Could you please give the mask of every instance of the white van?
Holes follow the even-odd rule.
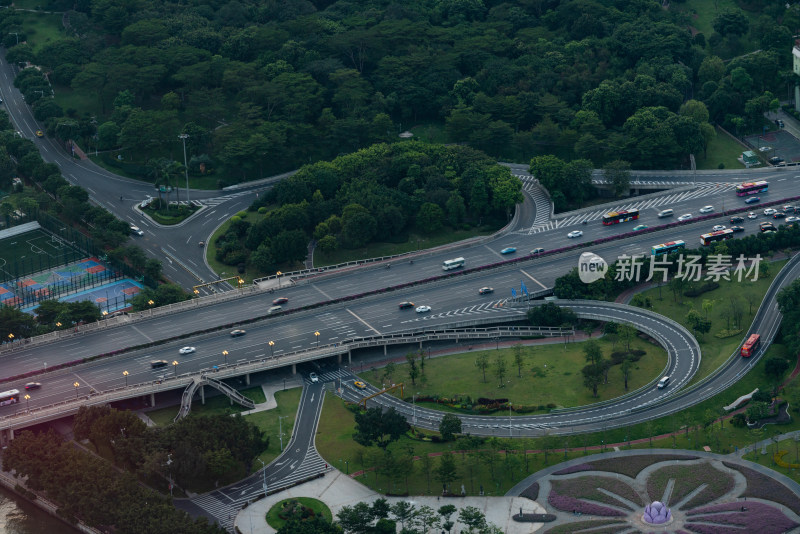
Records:
[[[658,217],[661,218],[669,217],[674,215],[674,213],[673,209],[666,209],[664,210],[663,210],[658,213]]]
[[[659,389],[663,389],[668,385],[670,378],[669,376],[663,376],[659,381],[657,387]]]
[[[274,306],[273,306],[268,309],[268,314],[279,312],[282,310],[282,306],[278,305]]]

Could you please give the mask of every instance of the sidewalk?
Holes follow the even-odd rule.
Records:
[[[335,469],[331,469],[325,476],[264,498],[241,510],[236,516],[234,526],[243,534],[265,534],[277,532],[268,526],[265,519],[266,514],[273,505],[285,499],[299,497],[311,497],[324,502],[330,509],[334,517],[345,506],[352,506],[360,502],[371,503],[382,496]],[[536,502],[522,497],[507,496],[501,497],[453,497],[441,498],[433,496],[413,496],[409,497],[386,497],[390,505],[400,501],[408,502],[418,508],[424,504],[436,510],[446,504],[452,504],[460,509],[466,506],[475,506],[486,515],[487,522],[497,525],[505,534],[528,534],[542,527],[543,523],[519,523],[511,519],[511,515],[518,514],[520,509],[525,513],[545,513],[543,507]],[[456,524],[455,532],[464,530]],[[458,512],[451,519],[456,521]]]

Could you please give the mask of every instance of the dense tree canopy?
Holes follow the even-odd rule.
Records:
[[[691,36],[684,11],[622,0],[600,3],[583,0],[556,2],[441,1],[419,0],[393,4],[381,1],[262,2],[255,0],[191,5],[165,0],[153,0],[145,3],[75,2],[69,27],[60,37],[34,47],[25,42],[19,13],[9,9],[0,13],[0,37],[9,50],[9,61],[32,61],[52,73],[51,81],[89,95],[96,109],[84,117],[72,117],[79,139],[91,143],[98,126],[103,125],[102,145],[135,152],[147,147],[161,149],[177,160],[178,134],[186,131],[189,157],[204,159],[221,170],[222,181],[234,181],[295,168],[310,161],[324,160],[379,142],[390,141],[410,125],[431,122],[444,125],[449,142],[467,143],[494,156],[524,161],[535,155],[554,154],[564,159],[587,158],[597,167],[619,158],[634,165],[653,166],[640,141],[628,136],[641,134],[667,150],[659,164],[677,167],[694,147],[680,123],[664,125],[662,132],[622,127],[642,109],[662,106],[672,114],[690,96],[707,104],[711,120],[732,126],[749,99],[784,87],[781,73],[790,69],[791,28],[800,26],[797,9],[755,1],[746,6],[749,12],[728,9],[715,14],[712,35]],[[54,127],[67,117],[43,97],[50,89],[36,76],[22,71],[26,98]],[[761,51],[745,56],[751,43],[758,43]],[[755,84],[733,73],[739,67]],[[190,171],[203,173],[196,159]],[[593,112],[595,119],[587,123],[584,114]]]

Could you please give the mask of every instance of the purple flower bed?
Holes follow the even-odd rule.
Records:
[[[687,495],[705,483],[706,488],[692,500],[696,505],[705,504],[723,495],[732,489],[734,484],[733,477],[716,469],[709,463],[701,463],[701,464],[677,466],[670,465],[662,467],[651,474],[647,481],[647,493],[652,500],[659,500],[663,498],[664,491],[670,479],[674,479],[674,484],[669,503],[677,503]]]
[[[780,534],[791,530],[800,525],[787,517],[777,508],[763,503],[753,502],[742,502],[706,507],[707,510],[726,513],[714,513],[703,515],[692,515],[691,522],[687,522],[686,526],[689,530],[703,534],[722,534],[730,532],[732,525],[744,532],[764,534]],[[715,524],[695,524],[700,521]],[[745,504],[745,511],[740,510]]]
[[[539,492],[540,488],[538,482],[534,482],[519,495],[521,496],[535,501],[538,497]]]
[[[605,516],[611,517],[616,516],[626,516],[622,512],[603,506],[583,501],[570,496],[558,494],[555,489],[552,489],[548,497],[548,503],[556,509],[566,512],[577,512],[588,515]]]
[[[621,501],[598,490],[601,488],[626,500],[634,503],[638,506],[643,506],[644,504],[638,494],[626,483],[617,479],[604,476],[583,476],[579,478],[551,480],[551,487],[560,494],[569,495],[579,499],[585,499],[623,508],[632,509]]]
[[[747,489],[739,497],[748,497],[757,498],[770,501],[784,505],[795,513],[800,515],[800,497],[791,492],[787,487],[770,477],[754,470],[737,464],[722,462],[727,467],[737,471],[744,475],[747,481]]]
[[[682,460],[682,461],[695,460],[699,457],[687,455],[655,454],[653,455],[641,455],[626,457],[604,459],[588,462],[596,471],[604,471],[622,474],[634,478],[644,469],[649,466],[660,462]]]
[[[572,534],[579,531],[587,529],[594,529],[603,526],[618,525],[618,528],[623,526],[625,530],[630,527],[626,524],[621,524],[616,520],[592,520],[586,521],[584,520],[556,526],[547,530],[542,534]],[[593,534],[598,531],[592,530]]]
[[[582,463],[584,464],[579,464],[554,472],[553,475],[564,475],[579,472],[596,470],[593,466],[587,463]]]

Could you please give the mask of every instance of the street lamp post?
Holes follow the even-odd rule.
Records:
[[[177,137],[182,140],[183,144],[184,163],[186,183],[186,196],[187,206],[189,203],[189,191],[188,174],[188,170],[186,154],[185,140],[190,136],[184,132]]]
[[[227,367],[227,355],[229,354],[227,350],[223,350],[222,353],[225,359],[225,364]]]
[[[177,376],[177,369],[178,363],[177,361],[173,361],[172,364],[174,368],[174,374],[176,378]]]
[[[512,405],[509,401],[509,436],[512,437],[513,437],[512,430]]]
[[[29,411],[29,405],[30,395],[26,394],[25,393],[24,398],[26,401],[26,411]]]
[[[270,348],[271,354],[271,358],[274,358],[274,341],[270,340],[268,343]]]
[[[169,483],[170,495],[172,498],[173,492],[173,485],[171,475],[171,468],[170,466],[172,462],[171,457],[171,453],[168,453],[168,459],[167,463],[169,476]]]
[[[78,398],[78,389],[80,385],[80,383],[76,381],[76,382],[73,383],[73,386],[75,387],[76,397],[76,401]]]
[[[262,464],[263,484],[263,488],[265,496],[267,496],[267,491],[266,470],[266,466],[263,461],[259,457],[258,459]]]
[[[279,431],[280,449],[282,453],[283,451],[282,436],[282,419],[287,417],[289,416],[279,416]]]
[[[276,275],[278,279],[279,285],[279,289],[281,289],[281,278],[282,272],[277,270]]]
[[[319,348],[319,339],[320,333],[319,331],[315,331],[314,335],[316,336],[317,345]]]
[[[412,395],[412,400],[413,420],[413,425],[411,426],[416,426],[416,417],[415,402],[415,398],[419,393],[418,391],[416,394]]]
[[[128,384],[128,377],[129,373],[126,369],[123,373],[125,380],[125,385],[127,388]]]
[[[344,461],[346,465],[346,474],[349,475],[349,460],[345,459]]]

